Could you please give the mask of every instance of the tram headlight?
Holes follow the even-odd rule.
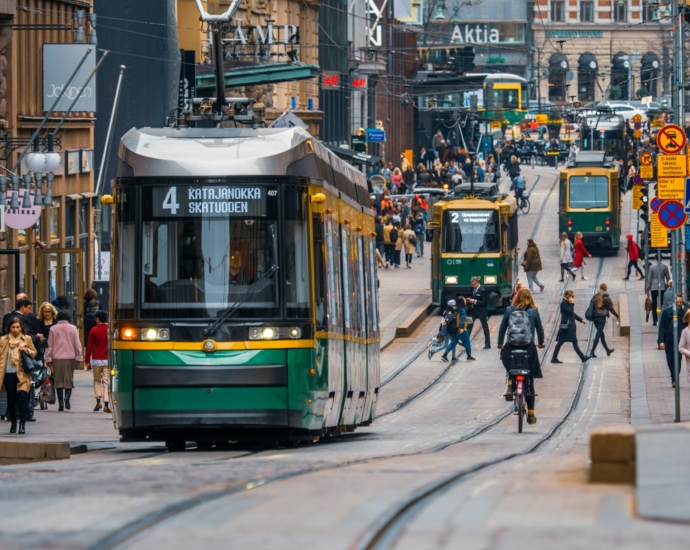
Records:
[[[484,279],[484,283],[487,284],[496,284],[497,282],[497,277],[495,276],[485,276]]]
[[[448,284],[453,285],[458,284],[458,277],[456,276],[446,276],[445,279],[445,284]]]
[[[170,330],[167,328],[148,328],[141,331],[141,339],[149,341],[168,341],[170,338]]]
[[[302,335],[302,330],[298,327],[252,327],[249,331],[249,340],[265,340],[288,339],[286,338],[295,339],[299,339]]]

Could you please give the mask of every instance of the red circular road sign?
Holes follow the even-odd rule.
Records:
[[[685,132],[681,127],[674,125],[666,125],[657,132],[657,145],[665,154],[679,154],[686,144],[687,138]]]
[[[665,201],[664,200],[657,197],[655,197],[651,200],[650,205],[650,207],[653,212],[658,212],[660,207],[662,206]]]
[[[672,230],[677,229],[685,223],[687,217],[684,211],[684,206],[681,202],[674,200],[668,200],[661,205],[659,209],[658,215],[660,223],[665,227]]]

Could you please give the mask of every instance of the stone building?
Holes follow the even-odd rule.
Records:
[[[670,93],[672,44],[669,32],[671,26],[670,9],[657,0],[534,0],[533,28],[533,70],[541,98],[558,104],[572,101],[583,102],[605,99],[636,99],[650,95],[656,97]]]
[[[14,294],[17,289],[26,292],[36,305],[62,294],[70,298],[75,322],[80,323],[82,291],[93,283],[94,276],[93,239],[96,201],[94,191],[94,112],[71,112],[56,136],[56,150],[63,160],[52,185],[52,202],[47,206],[31,207],[39,219],[27,229],[11,229],[6,222],[12,211],[4,210],[0,238],[0,249],[19,251],[19,281],[14,276],[14,255],[0,254],[0,313],[14,307]],[[91,29],[87,18],[78,23],[77,10],[91,11],[92,0],[0,0],[0,162],[4,172],[11,170],[24,146],[45,115],[43,53],[45,44],[72,44],[80,37],[79,26],[88,44]],[[54,112],[39,137],[44,138],[63,116],[64,112]],[[68,70],[64,77],[59,73],[56,78],[66,81],[72,72]],[[20,169],[22,174],[27,171],[23,165]],[[72,86],[84,85],[75,81]],[[47,191],[44,183],[41,191]]]

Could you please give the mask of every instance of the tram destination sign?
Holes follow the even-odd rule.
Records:
[[[233,186],[173,185],[175,186],[152,187],[152,213],[154,217],[185,217],[192,216],[215,217],[242,216],[262,217],[267,215],[267,200],[268,196],[278,198],[278,189],[259,186]]]

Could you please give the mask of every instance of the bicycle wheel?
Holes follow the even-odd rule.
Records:
[[[528,214],[530,210],[530,206],[531,206],[529,199],[527,199],[523,198],[520,203],[520,209],[523,214]]]
[[[518,432],[522,434],[523,428],[523,421],[525,413],[525,407],[524,394],[519,392],[518,397],[517,409],[518,411]]]

